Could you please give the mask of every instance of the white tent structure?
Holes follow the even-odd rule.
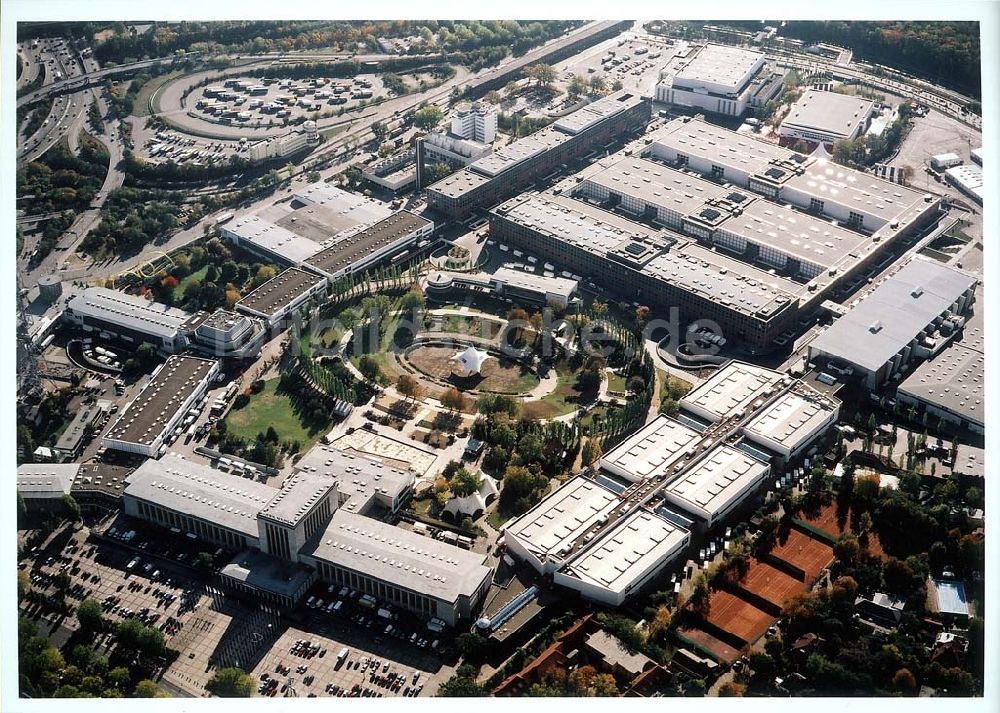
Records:
[[[460,376],[467,377],[481,373],[483,364],[491,357],[487,352],[477,349],[471,345],[463,351],[457,353],[450,359],[454,365],[453,369],[456,374]]]
[[[499,492],[496,480],[487,475],[481,475],[481,481],[478,491],[464,497],[455,497],[448,501],[444,508],[444,513],[450,513],[457,520],[465,516],[474,517],[483,512],[488,504]]]

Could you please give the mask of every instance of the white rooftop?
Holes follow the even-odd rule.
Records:
[[[313,507],[335,487],[335,481],[324,477],[316,477],[299,474],[286,479],[272,500],[260,511],[260,515],[290,526],[294,526],[311,511]]]
[[[769,468],[767,464],[760,462],[741,451],[726,445],[715,447],[693,467],[665,487],[663,492],[670,500],[707,519],[722,511],[735,499],[765,476]]]
[[[90,287],[73,297],[68,304],[68,309],[77,314],[120,325],[133,330],[173,340],[185,324],[192,316],[185,311],[137,296],[101,287]]]
[[[784,185],[821,200],[837,203],[875,217],[883,224],[896,219],[906,222],[905,214],[925,206],[924,194],[916,191],[837,164],[831,161],[821,159],[810,162],[802,175],[792,175]],[[865,225],[869,228],[882,227],[866,219]]]
[[[320,205],[343,216],[347,217],[359,224],[373,223],[388,217],[394,211],[386,205],[366,196],[350,192],[324,182],[317,182],[292,194],[294,199],[306,205]]]
[[[515,537],[523,547],[540,559],[550,555],[559,555],[588,530],[609,514],[619,502],[618,495],[586,478],[580,476],[571,479],[505,528],[505,537]]]
[[[224,230],[262,250],[278,255],[292,264],[299,264],[320,251],[321,245],[315,241],[298,235],[282,227],[254,215],[247,215],[223,226]]]
[[[492,573],[485,563],[486,555],[465,550],[387,523],[338,509],[326,529],[306,545],[302,554],[414,592],[448,602],[454,602],[461,596],[472,596]]]
[[[731,361],[718,370],[708,379],[697,386],[680,400],[681,406],[713,422],[720,420],[741,411],[779,382],[782,378],[782,374],[772,370],[741,362]]]
[[[719,301],[736,310],[751,313],[776,310],[793,300],[795,295],[806,287],[780,276],[774,275],[699,245],[687,242],[656,255],[639,269],[691,292]],[[662,233],[582,201],[562,195],[524,194],[493,209],[511,220],[600,256],[631,240],[651,246],[655,254],[665,243]]]
[[[563,132],[574,135],[592,126],[598,122],[615,115],[629,107],[633,103],[622,100],[631,98],[631,95],[620,95],[616,94],[598,100],[556,121],[553,125]]]
[[[855,132],[867,119],[874,107],[874,102],[859,97],[814,89],[807,89],[792,107],[780,126],[782,130],[802,130],[823,133],[835,138],[852,136]]]
[[[552,127],[547,127],[509,144],[489,155],[476,161],[469,165],[468,170],[491,178],[513,167],[570,139],[570,135],[559,131]]]
[[[622,592],[659,565],[685,543],[689,533],[647,510],[640,509],[625,517],[601,535],[600,539],[569,562],[563,572],[578,579],[615,592]]]
[[[603,456],[600,461],[600,466],[605,469],[629,480],[635,482],[663,475],[675,463],[681,460],[687,450],[700,439],[700,435],[692,429],[661,414]]]
[[[323,477],[336,480],[338,484],[338,496],[342,508],[352,512],[360,513],[366,510],[378,492],[393,500],[414,484],[414,472],[394,468],[378,461],[324,444],[318,443],[295,464],[295,472],[313,477]]]
[[[675,83],[679,80],[686,84],[694,84],[703,83],[731,87],[733,91],[739,89],[746,81],[751,73],[764,58],[763,53],[725,45],[706,44],[692,60],[675,75]]]
[[[71,486],[80,469],[80,465],[73,463],[58,464],[52,463],[39,463],[37,464],[22,464],[17,467],[16,487],[21,496],[27,499],[49,497],[59,497],[70,493]]]
[[[757,415],[744,429],[749,433],[767,440],[773,441],[794,451],[800,444],[815,435],[816,431],[833,418],[837,410],[831,401],[801,384],[796,390],[789,391]]]
[[[953,181],[969,190],[982,187],[983,183],[983,175],[981,166],[973,164],[951,167],[945,171],[945,175]]]
[[[629,156],[610,163],[598,163],[580,173],[584,179],[580,187],[586,189],[589,184],[602,187],[619,194],[634,197],[685,215],[693,212],[707,201],[729,192],[721,186],[696,176],[671,169],[661,164],[636,156]]]
[[[240,476],[225,473],[209,466],[191,462],[173,454],[167,454],[158,460],[148,459],[127,477],[124,495],[153,503],[170,510],[208,521],[255,539],[258,535],[257,515],[279,491],[275,488]]]
[[[492,278],[502,281],[506,285],[540,293],[554,294],[569,299],[575,291],[578,284],[576,280],[560,277],[552,277],[501,267],[494,272]]]

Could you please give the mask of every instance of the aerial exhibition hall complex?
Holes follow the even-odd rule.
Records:
[[[17,393],[18,693],[22,699],[95,697],[744,696],[982,697],[985,666],[985,338],[983,185],[978,23],[912,22],[832,22],[502,21],[40,22],[17,22]]]

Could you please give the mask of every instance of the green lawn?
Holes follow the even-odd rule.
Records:
[[[269,426],[273,426],[281,441],[298,441],[301,446],[300,453],[307,450],[331,427],[331,422],[316,425],[311,429],[306,426],[299,417],[292,400],[286,393],[278,393],[279,379],[275,378],[265,382],[265,387],[260,393],[252,395],[248,404],[241,409],[230,412],[226,419],[227,428],[231,432],[247,440],[254,440],[258,433],[266,432]]]
[[[592,425],[595,418],[599,420],[606,421],[609,414],[619,410],[615,408],[611,408],[603,404],[592,409],[580,419],[581,426],[589,428]]]
[[[575,387],[577,373],[570,370],[566,365],[566,361],[560,361],[556,367],[558,383],[556,389],[551,393],[539,400],[524,403],[523,412],[526,417],[541,419],[550,419],[573,412],[579,407],[581,394]]]
[[[314,338],[311,330],[307,329],[300,334],[300,341],[302,352],[307,356],[312,356],[312,351],[314,343],[322,347],[327,348],[334,346],[341,336],[341,332],[335,328],[331,327],[321,332]]]
[[[206,276],[209,265],[207,264],[198,270],[189,274],[180,281],[174,292],[175,303],[179,303],[183,301],[184,294],[187,288],[194,282],[203,282]]]
[[[608,391],[625,392],[626,384],[624,377],[614,372],[609,371],[607,372],[608,382]]]

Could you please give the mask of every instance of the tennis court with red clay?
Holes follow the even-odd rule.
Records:
[[[707,622],[719,628],[748,643],[752,643],[764,633],[774,620],[774,616],[760,609],[741,598],[727,591],[721,590],[713,593],[710,600],[710,610],[706,618]]]
[[[719,662],[728,663],[733,661],[740,656],[740,650],[713,635],[698,627],[688,627],[677,630],[680,635],[702,649],[711,653]]]
[[[811,583],[818,575],[833,559],[832,547],[827,544],[811,537],[793,528],[789,531],[784,543],[777,544],[771,549],[769,554],[773,557],[783,560],[804,572],[807,583]]]
[[[838,518],[837,504],[831,503],[815,514],[810,517],[801,512],[796,519],[810,526],[835,538],[850,530],[851,515],[850,508]],[[885,554],[878,537],[876,533],[868,533],[868,551],[880,558],[884,558]]]
[[[806,590],[805,583],[778,569],[769,564],[754,559],[746,575],[740,584],[743,589],[779,607],[783,607],[787,598]]]

